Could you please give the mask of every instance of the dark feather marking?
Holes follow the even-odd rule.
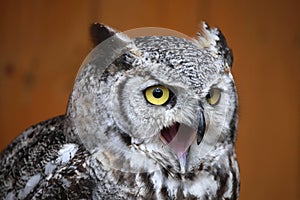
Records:
[[[173,175],[175,175],[174,178],[178,179],[180,182],[182,178],[181,173],[178,172]]]
[[[167,187],[163,185],[161,188],[160,192],[161,196],[165,199],[168,199],[168,192]]]
[[[238,118],[237,114],[238,116],[238,109],[237,105],[234,109],[232,118],[229,125],[230,129],[230,141],[231,141],[235,142],[236,140],[237,123]],[[231,84],[232,92],[235,93],[237,92],[235,87],[234,82],[231,82]],[[234,100],[237,101],[237,99]]]
[[[110,77],[116,74],[117,73],[123,72],[129,70],[133,68],[132,63],[134,60],[131,54],[130,53],[126,53],[122,55],[121,55],[113,61],[111,65],[107,67],[101,76],[100,81],[102,81],[106,82],[108,77]]]
[[[190,181],[193,181],[196,176],[197,175],[193,172],[187,172],[184,177],[186,179]]]
[[[162,172],[164,176],[164,177],[168,178],[169,176],[169,170],[164,167],[162,168]],[[170,167],[170,166],[169,165],[169,167]]]
[[[215,172],[217,172],[214,177],[216,181],[220,182],[219,183],[219,187],[216,193],[216,199],[222,199],[222,198],[224,194],[228,189],[227,183],[229,176],[228,172],[225,170],[226,168],[223,169],[222,167],[220,168]]]
[[[184,199],[184,195],[182,189],[183,188],[178,188],[176,196],[176,199]]]
[[[233,187],[232,198],[230,199],[235,200],[236,200],[238,196],[239,193],[239,181],[237,179],[237,175],[235,170],[233,166],[232,165],[232,161],[229,155],[229,164],[232,174],[233,177],[232,182],[232,189]],[[234,190],[234,188],[238,188],[238,189]]]
[[[219,50],[221,54],[225,59],[225,60],[231,69],[232,66],[233,60],[233,55],[232,50],[228,47],[225,37],[222,32],[221,32],[219,28],[218,30],[218,34],[219,40],[217,42],[217,47]]]
[[[90,35],[92,42],[95,48],[95,46],[96,46],[108,38],[114,35],[116,33],[111,29],[110,29],[104,25],[103,24],[95,23],[91,25],[90,30]]]
[[[186,197],[183,199],[190,200],[198,200],[199,198],[193,195],[190,195]]]
[[[121,135],[121,139],[122,139],[125,144],[126,142],[127,147],[128,146],[132,144],[131,141],[131,137],[127,134],[125,132],[121,132],[120,135]]]
[[[145,188],[147,192],[146,200],[147,199],[155,200],[156,198],[154,189],[154,185],[151,180],[150,177],[151,179],[151,174],[150,174],[146,172],[145,173],[141,173],[140,176],[145,185]]]

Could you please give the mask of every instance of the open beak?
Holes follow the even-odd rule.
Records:
[[[188,155],[188,152],[189,148],[196,138],[197,140],[197,145],[199,145],[203,139],[206,128],[206,125],[204,115],[202,111],[203,110],[199,111],[198,124],[197,130],[183,123],[179,123],[177,122],[170,126],[171,127],[164,128],[161,130],[160,135],[161,140],[165,143],[169,145],[177,156],[179,160],[181,167],[181,169],[185,168],[186,164],[186,160]]]

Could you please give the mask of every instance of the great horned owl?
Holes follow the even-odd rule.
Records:
[[[95,47],[84,62],[77,76],[65,115],[56,117],[31,127],[25,131],[4,150],[0,156],[0,199],[237,199],[239,192],[239,173],[235,150],[237,123],[237,93],[231,72],[232,55],[220,30],[216,28],[210,28],[203,22],[203,27],[196,40],[172,36],[147,36],[130,39],[126,35],[101,24],[91,25],[91,32]]]

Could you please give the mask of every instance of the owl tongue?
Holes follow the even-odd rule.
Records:
[[[180,160],[182,156],[186,155],[186,152],[196,137],[196,131],[192,128],[184,124],[180,124],[178,122],[167,128],[163,128],[161,132],[161,135],[165,141],[172,149]]]
[[[180,126],[180,125],[177,121],[175,124],[167,128],[163,128],[161,132],[162,137],[163,137],[168,144],[171,142],[176,135],[178,130]]]

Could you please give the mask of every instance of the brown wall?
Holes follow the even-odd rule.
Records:
[[[221,28],[234,52],[235,59],[233,69],[238,89],[240,100],[240,120],[237,150],[240,163],[242,184],[240,200],[266,199],[300,199],[300,103],[300,26],[299,1],[294,0],[280,1],[266,1],[254,0],[250,1],[194,0],[186,1],[172,0],[160,0],[144,1],[140,0],[124,1],[107,0],[67,1],[18,1],[0,1],[0,149],[2,149],[23,130],[33,124],[51,117],[64,113],[68,98],[77,70],[85,56],[91,48],[88,36],[88,25],[95,21],[103,22],[121,30],[126,30],[137,27],[156,26],[174,29],[191,36],[195,35],[201,20],[206,20],[211,26],[217,26]]]

